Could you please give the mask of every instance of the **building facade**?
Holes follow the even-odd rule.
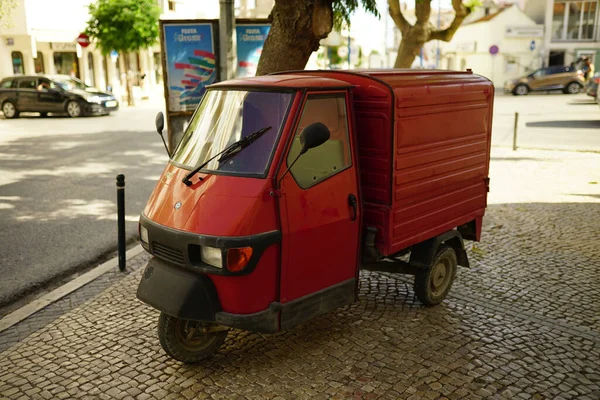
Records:
[[[545,49],[544,57],[546,65],[567,65],[582,56],[587,56],[594,60],[595,66],[600,64],[600,15],[599,11],[600,1],[596,0],[527,0],[524,7],[525,12],[538,23],[545,25],[544,45]]]
[[[544,26],[536,23],[521,10],[518,4],[505,6],[492,5],[486,10],[479,10],[457,30],[451,42],[444,47],[444,63],[441,67],[452,70],[464,70],[468,68],[479,74],[492,80],[496,87],[502,87],[506,80],[515,78],[541,67],[543,63]]]

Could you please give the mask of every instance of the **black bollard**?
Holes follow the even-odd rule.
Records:
[[[120,271],[125,271],[126,265],[126,256],[125,251],[126,247],[125,238],[125,178],[123,174],[119,174],[116,178],[117,184],[117,197],[118,219],[118,253],[119,267]]]

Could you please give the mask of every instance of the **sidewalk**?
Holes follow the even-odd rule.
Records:
[[[134,293],[148,255],[143,252],[128,263],[128,273],[110,272],[8,330],[0,334],[0,398],[181,399],[309,399],[374,398],[399,399],[559,398],[600,399],[600,226],[600,154],[494,149],[491,170],[491,189],[482,242],[468,247],[472,269],[460,269],[448,299],[438,307],[423,308],[413,295],[412,278],[382,273],[361,272],[359,302],[304,324],[289,331],[273,335],[262,335],[233,330],[217,356],[197,366],[188,366],[169,359],[161,349],[155,332],[158,312],[137,300]]]

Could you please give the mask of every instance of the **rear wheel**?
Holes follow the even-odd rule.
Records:
[[[158,334],[160,343],[165,352],[171,357],[179,361],[186,363],[194,363],[199,362],[210,357],[216,353],[225,340],[227,335],[227,329],[218,325],[176,318],[161,312],[158,323]]]
[[[76,118],[74,117],[79,117],[83,114],[82,110],[83,112],[81,105],[76,101],[72,100],[67,103],[66,108],[67,114],[71,117]]]
[[[449,246],[445,245],[441,245],[438,250],[432,264],[428,269],[420,271],[415,275],[414,288],[415,294],[419,301],[426,305],[436,305],[442,302],[451,288],[457,269],[457,259],[455,251]]]
[[[576,94],[580,92],[582,87],[581,86],[579,83],[575,82],[571,82],[565,87],[564,92],[566,94]]]
[[[2,110],[4,114],[5,118],[9,119],[18,117],[19,113],[13,103],[9,101],[5,101],[2,106]]]
[[[519,96],[523,95],[527,95],[529,91],[529,88],[524,84],[518,84],[520,85],[516,86],[513,92],[514,95],[519,95]]]

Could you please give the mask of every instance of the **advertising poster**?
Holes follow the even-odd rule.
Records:
[[[207,85],[217,82],[218,72],[218,65],[216,58],[215,34],[211,23],[170,23],[164,25],[164,44],[168,98],[167,109],[171,112],[193,112],[199,103]]]
[[[241,23],[236,26],[237,54],[238,64],[236,70],[236,77],[240,78],[242,77],[255,76],[258,63],[265,41],[270,29],[270,24],[243,24]]]

